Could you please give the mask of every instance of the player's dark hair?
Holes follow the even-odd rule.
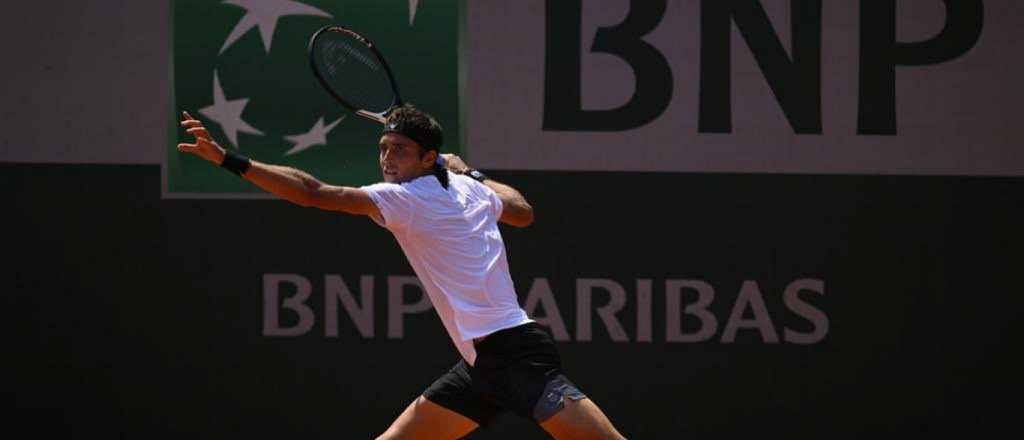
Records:
[[[405,104],[392,110],[388,115],[384,128],[384,133],[394,132],[402,134],[417,142],[422,148],[421,156],[432,149],[440,154],[440,149],[443,142],[443,131],[441,126],[433,116],[416,108],[411,104]],[[439,161],[434,162],[434,175],[446,190],[449,185],[448,172],[445,166]]]

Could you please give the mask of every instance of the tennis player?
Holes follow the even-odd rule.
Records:
[[[196,142],[178,144],[179,151],[194,154],[240,175],[261,188],[298,205],[367,216],[395,235],[462,358],[404,410],[379,439],[460,439],[506,410],[535,421],[556,439],[623,439],[601,410],[562,373],[560,358],[552,338],[519,307],[497,222],[519,227],[529,226],[535,217],[531,206],[516,189],[496,181],[467,166],[458,156],[447,154],[437,161],[444,134],[434,118],[408,104],[390,113],[379,141],[380,161],[384,182],[358,188],[328,185],[295,168],[260,163],[218,146],[200,121],[183,112],[182,124]]]

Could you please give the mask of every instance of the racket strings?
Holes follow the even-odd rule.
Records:
[[[317,54],[315,58],[318,69],[330,89],[344,101],[358,108],[377,113],[383,113],[395,103],[396,99],[387,71],[369,47],[351,37],[341,33],[332,33],[322,37],[315,46]]]
[[[359,61],[364,65],[374,71],[380,70],[380,67],[376,61],[347,44],[336,42],[338,41],[328,41],[324,43],[325,59],[330,61],[328,67],[335,70],[339,65],[347,62],[350,57]],[[338,53],[339,49],[345,53],[343,54]]]

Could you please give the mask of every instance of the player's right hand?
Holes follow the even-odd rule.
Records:
[[[187,111],[182,113],[182,118],[180,125],[186,128],[186,132],[195,137],[195,143],[179,143],[177,147],[179,151],[193,154],[218,165],[224,161],[225,150],[214,141],[205,127],[202,122],[194,118]]]
[[[444,158],[446,167],[451,171],[457,174],[464,174],[470,168],[458,155],[452,154],[442,154],[441,156]]]

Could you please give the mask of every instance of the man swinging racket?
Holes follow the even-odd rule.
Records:
[[[298,205],[367,216],[393,233],[433,304],[462,359],[405,409],[379,439],[457,439],[490,421],[505,410],[533,420],[556,439],[623,439],[601,410],[561,372],[561,360],[550,335],[526,315],[518,303],[497,222],[519,227],[531,225],[534,216],[532,207],[516,189],[496,181],[467,166],[457,155],[443,155],[445,167],[437,160],[443,139],[441,125],[431,116],[408,104],[389,113],[379,142],[380,162],[384,182],[358,188],[329,185],[298,169],[261,163],[220,147],[200,122],[184,112],[181,124],[195,139],[195,143],[180,143],[177,149],[217,164],[273,194]]]

